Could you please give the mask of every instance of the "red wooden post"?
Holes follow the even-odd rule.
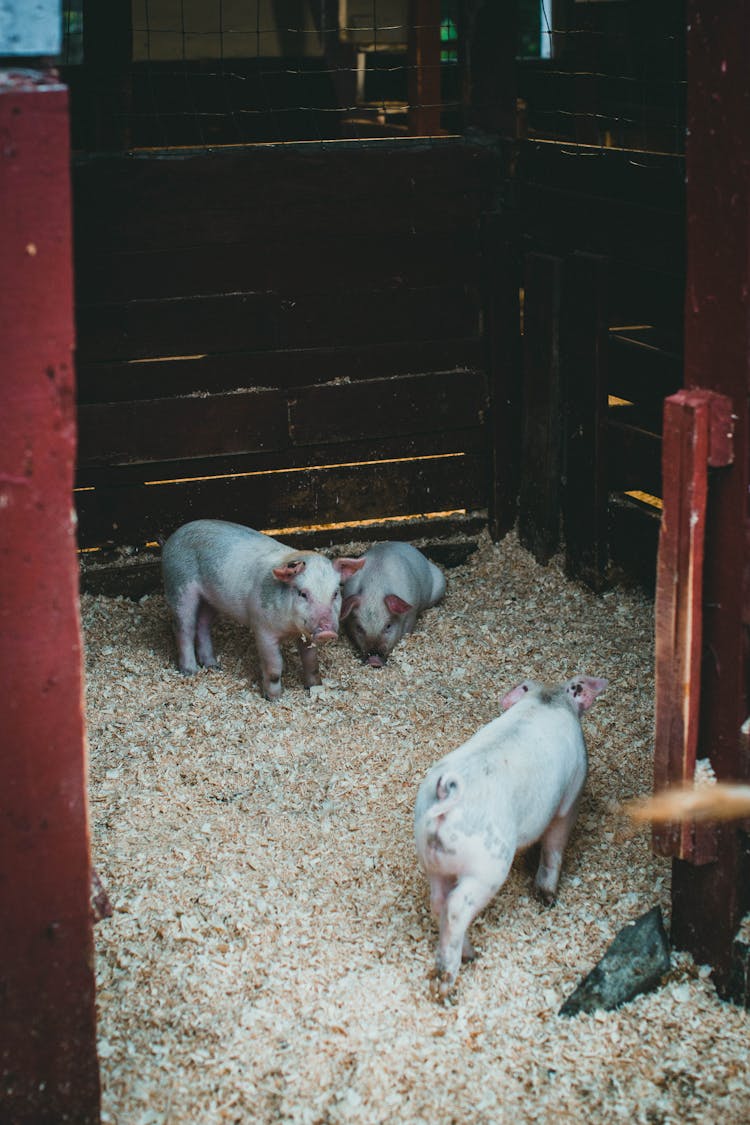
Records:
[[[86,755],[75,533],[72,500],[75,442],[72,273],[67,92],[53,74],[0,72],[0,244],[4,266],[0,272],[0,338],[3,342],[2,414],[3,436],[0,448],[0,675],[4,712],[0,781],[0,1117],[16,1125],[99,1121],[99,1084],[95,1040],[93,953],[86,790]]]
[[[687,97],[688,134],[687,153],[688,269],[685,308],[685,386],[708,389],[728,396],[736,420],[734,465],[717,471],[711,483],[703,589],[703,654],[699,756],[709,756],[719,779],[742,778],[749,768],[740,751],[740,732],[748,711],[748,635],[743,620],[743,567],[746,557],[747,490],[750,455],[747,408],[750,367],[750,210],[750,75],[745,50],[750,37],[750,0],[689,0],[687,14],[688,36]],[[699,866],[678,858],[673,861],[672,942],[715,967],[717,984],[723,992],[730,978],[732,940],[750,897],[742,842],[735,826],[716,832],[716,862]]]
[[[731,405],[727,398],[704,390],[682,391],[665,400],[662,454],[663,470],[663,514],[661,523],[656,596],[656,720],[654,790],[693,780],[699,740],[703,622],[703,584],[709,465],[730,465],[733,455]],[[716,859],[715,831],[686,823],[656,826],[653,835],[655,852],[701,863]]]
[[[441,113],[440,40],[440,0],[411,0],[409,30],[408,61],[409,133],[418,136],[436,136],[442,133],[440,122]]]

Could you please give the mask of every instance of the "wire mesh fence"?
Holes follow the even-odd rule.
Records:
[[[465,0],[112,0],[118,16],[107,29],[96,5],[86,0],[69,0],[65,13],[64,62],[81,107],[77,146],[90,149],[103,146],[95,130],[106,116],[111,122],[109,145],[124,148],[441,136],[465,131],[467,90],[476,90],[467,74],[481,47],[482,66],[516,72],[499,89],[517,94],[519,136],[677,154],[684,152],[685,0],[517,0],[492,19],[490,42],[476,42],[477,5]]]
[[[661,0],[656,4],[633,0],[519,0],[519,63],[518,88],[524,114],[523,129],[531,137],[570,141],[602,147],[617,147],[677,154],[685,152],[685,0]]]
[[[274,0],[135,0],[129,5],[130,39],[126,66],[119,62],[121,95],[108,111],[117,115],[124,147],[225,144],[406,136],[439,136],[461,130],[461,57],[457,0]],[[78,0],[66,10],[65,64],[100,71],[111,44],[89,32],[87,5]]]

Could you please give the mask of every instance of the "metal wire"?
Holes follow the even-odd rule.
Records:
[[[246,3],[247,24],[237,23],[238,4],[218,0],[193,8],[183,0],[176,7],[161,0],[138,0],[134,6],[132,84],[129,134],[133,147],[305,140],[324,141],[376,136],[410,135],[417,121],[437,123],[452,132],[462,128],[461,68],[465,50],[460,38],[460,0],[441,0],[439,22],[410,24],[399,16],[399,0],[349,0],[339,24],[339,0],[309,0],[305,21],[291,18],[303,9],[296,2]],[[524,43],[535,57],[518,59],[518,88],[524,102],[527,135],[532,138],[678,153],[684,151],[684,46],[680,28],[671,29],[664,18],[635,29],[616,21],[629,5],[580,4],[565,9],[580,25],[564,27],[555,18],[554,0],[518,0],[519,10],[535,20],[524,32]],[[65,10],[66,61],[75,62],[76,35],[80,35],[80,0],[68,0]],[[414,42],[431,40],[432,57],[417,67]],[[416,96],[415,75],[426,80],[432,96]],[[410,9],[409,0],[400,0],[404,18]]]

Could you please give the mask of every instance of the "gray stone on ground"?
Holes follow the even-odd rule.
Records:
[[[602,958],[565,1001],[557,1014],[569,1016],[598,1009],[611,1010],[641,994],[656,988],[670,967],[669,946],[663,923],[660,907],[656,907],[621,929]]]

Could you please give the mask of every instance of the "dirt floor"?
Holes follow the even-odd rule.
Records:
[[[302,689],[296,652],[289,650],[281,702],[270,704],[259,695],[255,652],[246,631],[230,623],[216,629],[222,669],[185,679],[177,672],[164,598],[155,594],[139,602],[84,595],[93,855],[115,913],[96,927],[99,1026],[104,1122],[122,1125],[211,1125],[216,1122],[403,1123],[422,1125],[546,1122],[750,1122],[750,1080],[747,1067],[748,1013],[717,1000],[706,969],[677,954],[664,987],[613,1012],[564,1019],[556,1011],[624,925],[658,903],[669,920],[669,863],[651,856],[647,831],[627,830],[615,806],[650,788],[653,715],[652,603],[640,593],[620,590],[598,597],[567,582],[556,564],[540,569],[511,537],[496,546],[485,538],[466,564],[449,571],[445,602],[427,613],[382,671],[361,665],[344,639],[322,651],[324,687],[310,695]],[[584,719],[591,773],[554,908],[545,909],[532,897],[528,866],[519,857],[505,886],[471,930],[481,957],[462,969],[450,1003],[435,1002],[428,978],[437,938],[414,848],[412,820],[416,789],[430,765],[498,714],[501,695],[524,677],[558,683],[577,672],[607,676],[611,685]]]

